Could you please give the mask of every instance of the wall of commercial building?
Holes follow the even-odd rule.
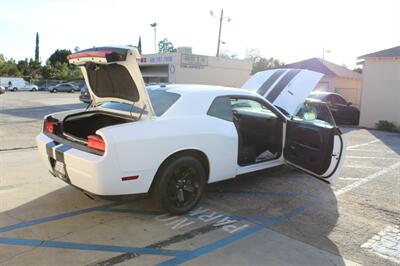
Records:
[[[252,66],[251,62],[241,60],[237,60],[213,57],[208,57],[208,64],[205,66],[195,67],[197,66],[185,66],[181,64],[180,66],[176,68],[175,78],[178,83],[205,84],[210,85],[215,85],[235,87],[241,87],[245,81],[249,79]]]
[[[400,58],[381,59],[375,58],[367,58],[364,63],[363,70],[363,78],[361,96],[360,125],[373,128],[379,120],[386,120],[394,123],[400,128]]]

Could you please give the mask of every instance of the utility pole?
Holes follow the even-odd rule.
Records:
[[[149,25],[152,27],[153,27],[154,31],[154,53],[157,53],[157,49],[156,46],[157,48],[156,33],[156,28],[158,25],[156,22]]]
[[[231,19],[228,17],[224,17],[223,14],[223,9],[221,9],[221,11],[219,19],[219,31],[218,37],[217,50],[216,55],[218,58],[219,54],[220,47],[221,41],[221,35],[223,20],[226,19],[228,23]],[[213,11],[210,11],[210,15],[213,17],[218,19],[214,14]]]

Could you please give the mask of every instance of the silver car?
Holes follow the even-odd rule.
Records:
[[[69,83],[63,83],[53,86],[49,87],[48,91],[52,93],[61,92],[70,92],[72,93],[76,91],[80,91],[79,87],[73,84]]]

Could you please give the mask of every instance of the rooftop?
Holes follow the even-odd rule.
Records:
[[[357,58],[359,59],[372,58],[391,57],[400,57],[400,46],[395,46],[397,47],[394,47],[379,51],[368,54],[363,55]]]
[[[284,66],[286,68],[294,68],[307,69],[313,71],[319,72],[329,76],[334,76],[350,78],[361,79],[361,74],[351,70],[343,66],[338,65],[323,59],[319,58],[311,58],[309,59],[289,64]]]

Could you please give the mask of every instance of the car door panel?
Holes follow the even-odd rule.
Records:
[[[333,148],[333,138],[335,130],[334,128],[328,128],[313,126],[301,121],[290,120],[287,124],[286,131],[286,141],[284,151],[285,159],[293,164],[306,169],[318,175],[323,175],[328,169],[330,165]]]

